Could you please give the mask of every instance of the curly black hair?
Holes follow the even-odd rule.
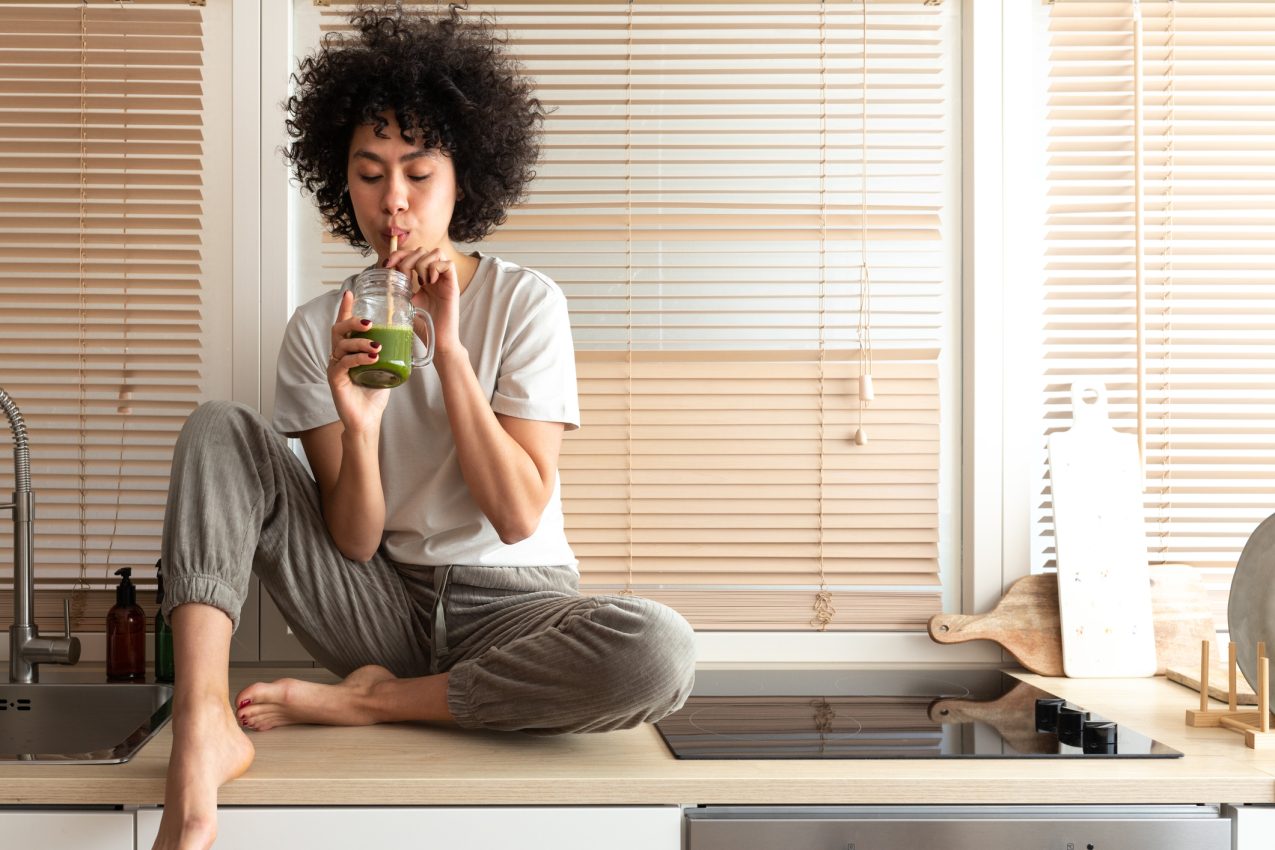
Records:
[[[507,40],[489,16],[463,16],[463,9],[453,4],[445,16],[362,7],[352,14],[353,36],[328,33],[315,53],[302,60],[293,76],[296,91],[287,101],[287,130],[293,141],[284,152],[303,188],[312,195],[331,232],[366,253],[370,248],[356,222],[347,184],[348,148],[357,126],[370,123],[383,139],[387,123],[379,114],[392,110],[406,142],[444,151],[452,158],[460,190],[449,228],[449,238],[459,242],[477,242],[505,221],[507,209],[522,199],[539,155],[541,127],[546,112],[518,62],[504,51]]]

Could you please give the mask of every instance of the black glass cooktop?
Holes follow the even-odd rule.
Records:
[[[700,670],[694,690],[682,708],[655,724],[667,745],[678,759],[1116,758],[1175,758],[1183,754],[1122,724],[1117,724],[998,670],[859,670],[835,669],[761,670]]]

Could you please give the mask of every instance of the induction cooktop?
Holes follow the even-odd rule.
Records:
[[[1129,758],[1177,758],[1183,754],[1122,724],[1118,724],[1001,671],[988,669],[862,670],[828,668],[789,670],[706,670],[698,672],[694,690],[683,707],[655,724],[676,759]]]

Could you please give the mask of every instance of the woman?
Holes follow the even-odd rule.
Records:
[[[557,464],[563,432],[578,426],[574,363],[565,298],[548,277],[493,257],[458,252],[453,243],[477,241],[499,224],[531,179],[543,109],[487,21],[464,20],[455,10],[443,18],[360,12],[353,41],[330,40],[300,66],[289,108],[289,161],[333,232],[421,282],[413,301],[432,315],[436,337],[435,361],[394,390],[368,390],[350,382],[350,368],[377,360],[376,344],[350,335],[364,327],[352,314],[350,283],[299,308],[288,327],[279,360],[275,428],[300,439],[314,479],[268,424],[247,408],[226,403],[206,404],[190,416],[176,447],[163,546],[166,598],[175,644],[174,740],[158,847],[207,847],[215,837],[216,789],[248,768],[254,753],[244,728],[260,732],[289,723],[356,725],[404,720],[541,734],[619,729],[658,719],[683,704],[693,680],[693,635],[685,620],[665,606],[632,596],[584,597],[563,528]],[[343,682],[329,686],[287,679],[251,685],[230,701],[227,674],[230,639],[254,571],[303,645]]]

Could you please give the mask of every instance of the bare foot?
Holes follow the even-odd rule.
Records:
[[[378,722],[369,698],[373,687],[381,681],[396,678],[392,672],[382,666],[368,665],[355,670],[339,684],[329,685],[288,678],[268,683],[256,683],[244,689],[236,698],[239,722],[244,726],[255,731],[264,731],[289,724],[313,724],[354,726],[369,725]]]
[[[223,697],[175,707],[173,718],[173,743],[166,780],[163,815],[153,850],[204,850],[211,847],[216,836],[216,812],[218,787],[246,772],[254,757],[254,747],[238,726],[228,703]]]

